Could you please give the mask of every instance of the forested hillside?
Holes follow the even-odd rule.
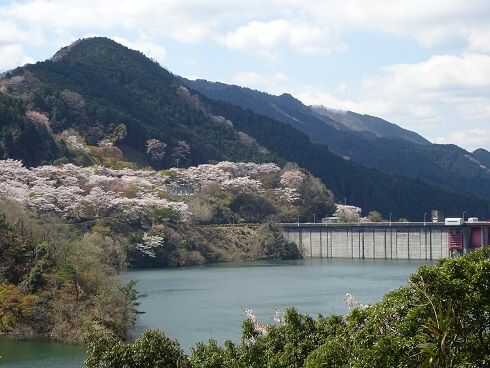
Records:
[[[28,114],[23,103],[20,99],[10,97],[4,94],[0,93],[0,159],[14,157],[22,160],[30,165],[37,165],[44,163],[51,162],[61,155],[63,151],[55,141],[45,126],[36,123],[33,113]]]
[[[446,191],[462,193],[486,199],[490,196],[490,170],[486,167],[482,167],[479,161],[482,155],[474,155],[454,145],[443,145],[433,144],[419,135],[379,118],[347,111],[336,111],[321,107],[310,107],[288,94],[276,96],[237,86],[198,80],[194,81],[182,80],[190,87],[213,99],[225,102],[267,116],[275,121],[287,124],[304,133],[315,143],[328,145],[331,151],[363,166],[376,169],[388,175],[403,176],[422,181],[430,185],[439,187]]]
[[[73,225],[68,225],[55,216],[44,215],[42,220],[16,203],[0,200],[0,335],[10,335],[22,337],[44,337],[67,342],[81,342],[89,330],[97,329],[107,331],[123,339],[128,336],[129,329],[133,327],[136,317],[136,292],[132,283],[125,285],[121,284],[117,274],[125,265],[124,244],[115,236],[108,238],[101,227],[94,227],[91,231],[83,233]]]
[[[116,169],[152,166],[156,169],[181,167],[225,160],[236,161],[275,162],[282,166],[287,162],[295,162],[321,179],[336,195],[339,200],[362,206],[366,211],[377,209],[388,215],[418,219],[433,208],[439,208],[449,215],[457,215],[464,210],[477,216],[488,217],[489,202],[475,197],[449,192],[426,184],[421,180],[383,174],[378,171],[365,168],[335,155],[323,144],[312,144],[309,137],[295,128],[259,114],[222,102],[213,101],[183,86],[182,81],[140,53],[129,49],[105,38],[92,38],[79,41],[61,50],[50,60],[16,69],[5,74],[0,81],[0,93],[5,105],[0,111],[1,130],[0,143],[2,157],[22,159],[27,165],[75,163],[82,166],[100,164]],[[393,164],[403,171],[403,165],[392,155]]]
[[[226,119],[208,114],[197,98],[189,94],[188,90],[180,85],[173,75],[137,51],[130,50],[108,39],[98,38],[78,42],[59,51],[51,60],[17,69],[9,73],[0,82],[0,88],[4,93],[22,100],[27,114],[34,115],[35,124],[42,125],[55,136],[61,136],[68,145],[74,141],[66,136],[77,136],[90,145],[107,146],[115,143],[122,150],[127,161],[133,161],[159,168],[226,160],[268,160],[272,157],[255,145],[252,139],[240,135]],[[17,145],[18,150],[28,149],[28,141]],[[18,154],[12,154],[12,158],[23,158]],[[2,121],[8,122],[9,116],[2,117]]]
[[[489,213],[489,202],[470,196],[447,192],[426,184],[421,181],[398,176],[390,176],[372,169],[368,169],[332,154],[326,145],[312,144],[307,136],[287,125],[279,124],[275,121],[263,116],[259,116],[253,113],[225,103],[213,105],[214,112],[221,114],[234,121],[236,126],[255,138],[259,144],[287,159],[295,162],[311,171],[315,175],[322,179],[335,194],[340,201],[344,198],[350,203],[354,203],[366,209],[377,209],[386,214],[391,213],[395,216],[405,216],[412,219],[422,219],[425,212],[429,212],[433,208],[443,209],[446,214],[457,216],[466,208],[471,208],[471,212],[483,217],[487,217]]]

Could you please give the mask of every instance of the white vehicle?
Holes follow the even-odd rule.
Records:
[[[448,226],[460,226],[464,224],[464,219],[462,218],[446,218],[445,221],[445,225]]]
[[[467,222],[470,223],[477,223],[479,222],[479,218],[475,217],[470,217],[472,218],[469,218]]]

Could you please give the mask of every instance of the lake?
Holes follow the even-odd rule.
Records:
[[[205,341],[212,337],[222,342],[226,339],[239,341],[241,321],[245,318],[244,309],[252,308],[260,321],[272,322],[274,312],[292,306],[296,307],[299,311],[313,315],[343,314],[347,311],[344,299],[346,293],[350,293],[363,303],[372,303],[380,299],[382,295],[405,284],[409,275],[423,263],[412,261],[344,260],[309,259],[300,261],[280,262],[256,262],[248,264],[224,264],[160,270],[131,271],[122,276],[125,281],[135,280],[142,295],[140,309],[145,312],[139,319],[134,332],[137,335],[147,328],[162,329],[170,336],[178,339],[187,352],[197,341]],[[19,368],[79,368],[83,360],[83,353],[78,347],[39,341],[19,342],[10,339],[0,338],[0,367]]]

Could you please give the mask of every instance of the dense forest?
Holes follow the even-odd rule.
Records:
[[[235,106],[210,100],[182,86],[182,81],[137,51],[132,51],[106,38],[93,38],[79,41],[59,51],[52,59],[7,72],[0,81],[0,95],[2,99],[0,149],[3,158],[15,158],[23,160],[27,166],[50,162],[57,164],[71,162],[81,165],[101,164],[112,167],[134,167],[151,166],[156,169],[179,167],[226,160],[234,161],[275,162],[283,166],[288,161],[297,163],[319,177],[336,195],[339,201],[357,205],[367,212],[376,209],[388,216],[422,219],[424,213],[436,208],[451,216],[458,215],[465,210],[475,216],[489,217],[490,201],[433,187],[420,180],[384,174],[355,164],[332,153],[326,145],[312,143],[306,135],[292,127]],[[88,145],[86,152],[77,149],[80,143]]]
[[[31,165],[38,165],[44,163],[52,162],[62,154],[62,150],[58,145],[45,127],[36,124],[26,117],[26,110],[22,100],[16,98],[10,97],[4,94],[0,93],[0,159],[12,157],[22,160]]]

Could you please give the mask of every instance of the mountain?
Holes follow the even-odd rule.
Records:
[[[484,149],[478,149],[473,152],[473,156],[482,164],[488,168],[490,169],[490,152]]]
[[[210,82],[202,79],[192,80],[183,79],[185,84],[211,98],[228,102],[270,117],[276,120],[286,122],[303,130],[315,141],[325,143],[323,138],[315,133],[332,134],[341,137],[343,132],[353,133],[366,138],[386,138],[397,139],[420,144],[431,144],[428,140],[416,133],[402,128],[397,125],[376,117],[358,114],[353,112],[329,109],[321,106],[307,106],[291,95],[287,93],[277,96],[269,94],[248,88],[216,82]]]
[[[350,136],[324,123],[326,119],[288,95],[279,96],[277,106],[269,106],[259,113],[222,101],[215,100],[195,91],[193,86],[184,87],[183,79],[172,74],[141,54],[105,38],[92,38],[79,41],[61,50],[51,59],[8,72],[0,80],[0,96],[4,106],[0,110],[0,143],[2,158],[17,158],[32,166],[42,163],[74,162],[87,165],[96,163],[117,167],[150,165],[158,169],[218,161],[295,162],[321,179],[336,195],[339,200],[362,206],[365,210],[377,209],[386,214],[418,219],[433,208],[444,210],[448,215],[457,215],[464,210],[476,216],[487,217],[490,212],[490,203],[472,196],[449,192],[427,184],[420,180],[385,174],[342,158],[332,152],[326,144],[311,140],[300,125],[317,126],[320,131],[338,132]],[[281,123],[287,117],[297,125]],[[268,116],[274,109],[276,116]]]
[[[25,111],[24,115],[36,129],[50,132],[51,136],[72,135],[93,146],[105,141],[116,143],[127,161],[138,161],[143,165],[151,165],[157,168],[214,161],[233,160],[267,161],[277,159],[234,129],[226,119],[208,113],[197,97],[191,96],[189,92],[173,75],[139,52],[129,49],[106,38],[93,38],[80,41],[62,49],[50,60],[10,71],[0,82],[0,89],[11,98],[17,99]],[[41,155],[32,158],[20,152],[14,152],[4,144],[4,151],[11,157],[21,158],[29,165],[36,165],[47,159]],[[66,151],[62,145],[74,141],[65,139],[57,148],[53,147],[50,151],[58,153],[59,159]],[[12,131],[4,140],[8,141],[18,139]],[[95,154],[104,153],[102,148],[92,150]],[[110,154],[121,156],[122,154],[105,149]],[[26,145],[19,142],[16,146],[28,149]],[[7,116],[1,120],[10,121]]]
[[[377,117],[368,115],[363,115],[350,111],[346,111],[330,109],[322,106],[313,106],[312,109],[319,114],[327,117],[337,123],[335,126],[340,129],[355,132],[362,133],[366,136],[372,135],[377,138],[385,138],[396,139],[418,144],[428,144],[432,143],[420,135],[414,132],[404,129],[397,125]]]
[[[482,166],[478,159],[468,152],[458,146],[433,144],[419,135],[379,118],[350,112],[340,112],[321,107],[310,107],[288,94],[276,96],[237,86],[199,80],[192,81],[182,80],[186,85],[210,98],[226,102],[268,117],[291,126],[305,133],[313,142],[327,145],[333,153],[364,166],[378,170],[390,175],[405,176],[440,188],[446,191],[458,192],[483,198],[490,198],[490,169]]]

